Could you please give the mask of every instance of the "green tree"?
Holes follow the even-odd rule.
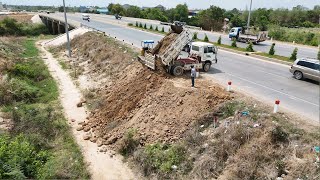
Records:
[[[188,20],[188,13],[189,15],[188,6],[185,4],[178,4],[175,9],[174,12],[174,20],[178,21],[185,22]]]
[[[63,6],[59,6],[58,9],[59,12],[64,12],[64,10]]]
[[[114,4],[112,3],[110,3],[107,8],[109,12],[113,13],[112,12],[112,11]]]
[[[126,16],[131,17],[140,18],[142,17],[142,13],[140,8],[136,6],[130,6],[126,11]]]
[[[150,30],[153,30],[153,26],[151,24],[149,27]]]
[[[320,48],[319,48],[317,56],[317,59],[320,60]]]
[[[159,31],[158,28],[158,26],[156,26],[155,31]]]
[[[197,40],[198,39],[197,34],[199,33],[195,32],[193,34],[193,40]]]
[[[220,35],[217,41],[217,44],[221,45],[221,35]]]
[[[207,34],[205,34],[204,41],[205,42],[209,42],[209,40]]]
[[[253,46],[252,42],[249,42],[249,44],[246,48],[246,51],[250,52],[254,52]]]
[[[147,29],[147,26],[145,22],[144,27],[144,29]]]
[[[115,4],[112,6],[111,13],[114,14],[125,15],[125,9],[119,4]]]
[[[237,47],[236,40],[236,38],[233,38],[233,41],[231,45],[233,47]]]
[[[164,29],[164,27],[162,27],[161,32],[165,32]]]
[[[275,48],[274,50],[275,44],[276,43],[272,43],[272,45],[269,51],[269,55],[274,55],[275,53]]]
[[[292,53],[289,59],[292,60],[296,60],[297,58],[297,56],[298,48],[295,48]]]

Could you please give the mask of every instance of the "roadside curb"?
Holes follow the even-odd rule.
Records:
[[[232,49],[227,48],[219,46],[218,47],[218,48],[223,50],[239,54],[257,58],[267,61],[269,61],[282,64],[287,65],[292,65],[292,62],[288,62],[280,60],[273,58],[266,57],[259,55],[254,54],[251,52],[245,52],[239,51]]]

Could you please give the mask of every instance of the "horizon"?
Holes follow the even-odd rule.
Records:
[[[107,7],[111,3],[117,4],[118,3],[122,5],[127,4],[136,6],[141,7],[154,7],[158,5],[162,5],[167,9],[174,8],[178,4],[182,4],[186,3],[189,9],[206,9],[210,7],[210,5],[214,5],[227,10],[231,10],[235,8],[242,10],[248,9],[250,4],[250,0],[246,0],[244,4],[243,1],[238,1],[234,2],[234,0],[221,0],[209,1],[207,6],[204,1],[208,2],[207,0],[199,0],[195,4],[195,1],[191,0],[178,0],[174,1],[166,0],[160,0],[156,2],[144,2],[140,0],[111,0],[107,1],[99,0],[93,1],[83,0],[79,0],[76,2],[73,0],[71,2],[66,1],[66,6],[70,7],[89,6]],[[276,0],[260,0],[259,2],[255,2],[255,0],[253,0],[252,9],[264,8],[271,9],[279,9],[277,8],[291,9],[296,6],[300,5],[309,9],[313,9],[315,5],[320,5],[320,0],[305,0],[301,2],[300,0],[284,0],[280,2]],[[13,5],[38,6],[50,6],[57,7],[62,6],[62,0],[60,4],[58,4],[53,0],[43,0],[38,2],[26,0],[1,0],[2,4]],[[203,1],[204,3],[200,3]]]

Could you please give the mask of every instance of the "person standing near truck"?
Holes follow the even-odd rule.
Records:
[[[194,87],[195,80],[196,74],[196,70],[194,66],[192,64],[191,69],[191,75],[192,87]]]

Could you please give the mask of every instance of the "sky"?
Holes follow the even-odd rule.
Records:
[[[211,5],[220,6],[218,7],[224,8],[229,10],[235,8],[243,10],[250,5],[250,0],[65,0],[67,6],[78,6],[82,5],[89,6],[102,6],[100,7],[106,6],[110,3],[115,3],[136,5],[141,7],[144,6],[148,7],[152,7],[156,6],[160,4],[167,8],[171,8],[176,6],[177,4],[181,4],[186,3],[189,7],[189,9],[207,9]],[[312,8],[316,5],[320,5],[320,0],[252,0],[253,4],[252,5],[253,9],[262,8],[288,8],[290,9],[298,5],[302,5],[308,8]],[[0,0],[3,4],[22,5],[41,5],[58,6],[62,5],[63,0]]]

